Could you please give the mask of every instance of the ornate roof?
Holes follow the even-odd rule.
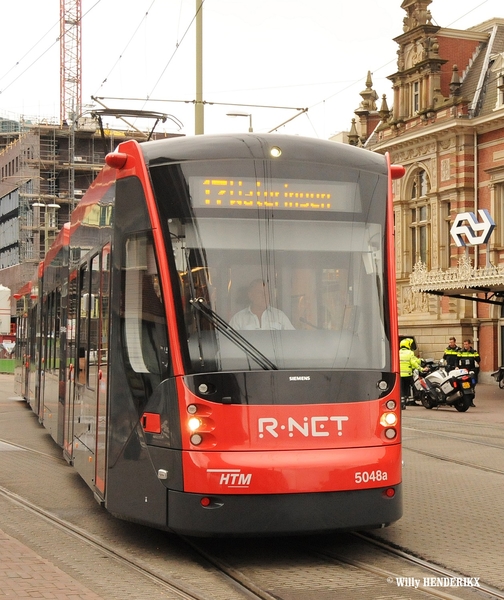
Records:
[[[483,302],[500,304],[503,302],[491,300],[495,297],[504,297],[504,264],[497,266],[490,265],[477,269],[473,267],[471,259],[465,254],[460,257],[456,267],[445,270],[437,270],[429,271],[423,262],[416,263],[410,276],[410,283],[413,292],[420,292],[438,295],[444,295],[472,300],[477,300],[471,296],[475,294],[485,294],[485,298],[476,299]]]

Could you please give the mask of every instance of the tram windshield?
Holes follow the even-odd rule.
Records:
[[[230,164],[212,165],[212,173],[208,173],[208,164],[194,163],[152,168],[155,191],[174,259],[175,284],[189,372],[200,372],[275,369],[322,369],[389,370],[389,353],[384,241],[386,194],[386,176],[350,170],[340,172],[329,165],[317,166],[316,177],[305,167],[283,165],[280,172],[262,165],[263,176],[258,177],[258,166],[252,161],[237,161],[240,167],[230,175]],[[174,181],[179,182],[170,200],[165,191],[174,187]]]

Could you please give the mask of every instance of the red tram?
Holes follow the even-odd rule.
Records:
[[[402,517],[400,403],[391,180],[403,175],[402,167],[391,166],[387,157],[346,145],[300,137],[251,134],[188,137],[142,143],[121,142],[73,213],[40,266],[36,301],[20,294],[17,386],[71,463],[107,510],[118,517],[189,535],[268,535],[382,527]]]

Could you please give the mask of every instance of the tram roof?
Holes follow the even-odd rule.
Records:
[[[356,168],[386,174],[387,170],[386,163],[383,155],[342,143],[314,138],[278,134],[245,133],[239,134],[204,135],[181,137],[142,143],[141,148],[146,161],[149,166],[163,163],[210,159],[214,160],[225,159],[260,159],[271,158],[270,151],[272,147],[279,147],[282,153],[278,160],[296,160],[306,162],[336,162],[340,167]]]

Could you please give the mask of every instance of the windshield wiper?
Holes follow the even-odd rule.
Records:
[[[204,298],[199,297],[189,299],[190,304],[202,314],[209,322],[213,324],[216,329],[237,346],[258,364],[263,370],[278,370],[278,367],[237,331],[232,327],[217,313],[205,302]]]

